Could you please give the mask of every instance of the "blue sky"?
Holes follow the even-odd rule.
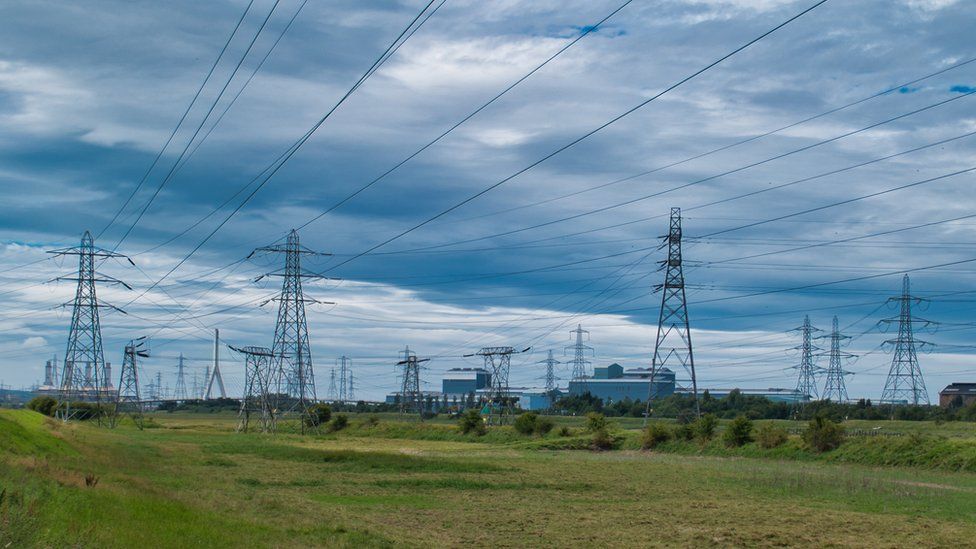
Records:
[[[931,395],[951,381],[972,381],[974,263],[929,267],[976,258],[973,180],[976,70],[971,6],[949,0],[830,2],[636,112],[436,221],[354,261],[335,266],[521,169],[627,110],[808,6],[808,2],[715,0],[654,2],[636,0],[505,96],[378,183],[302,230],[303,244],[336,254],[308,265],[343,280],[308,285],[308,294],[336,305],[316,305],[307,311],[320,396],[337,355],[351,356],[360,397],[376,398],[396,387],[394,357],[406,345],[432,360],[423,376],[435,390],[445,369],[477,363],[461,356],[485,345],[534,346],[513,364],[512,384],[539,386],[546,349],[562,350],[577,322],[590,331],[597,364],[647,365],[653,350],[659,285],[657,238],[666,232],[669,207],[683,207],[690,310],[701,387],[793,387],[796,337],[788,333],[808,311],[815,325],[827,329],[834,314],[852,337],[849,393],[878,399],[890,361],[875,322],[897,313],[885,304],[909,269],[918,295],[932,298],[920,314],[943,325],[921,337],[939,345],[920,358]],[[184,236],[168,242],[240,190],[327,111],[421,9],[419,1],[325,2],[310,0],[240,97],[197,149],[165,186],[119,248],[138,264],[105,263],[101,270],[129,282],[135,290],[100,287],[101,296],[130,314],[104,314],[105,355],[118,364],[125,340],[150,334],[154,351],[143,367],[172,378],[180,351],[197,372],[210,356],[208,331],[217,326],[230,344],[271,345],[274,305],[256,306],[277,289],[256,275],[275,268],[272,258],[240,259],[321,213],[437,136],[613,11],[621,2],[448,0],[312,137],[238,214],[164,282],[127,306],[204,238],[230,210],[223,208]],[[44,250],[75,244],[83,231],[104,228],[154,160],[246,6],[244,1],[213,2],[7,2],[0,9],[0,282],[6,305],[0,320],[0,380],[18,387],[40,381],[45,358],[63,354],[70,316],[58,306],[74,293],[70,283],[44,283],[73,269],[70,263],[45,258]],[[113,248],[179,155],[274,3],[256,0],[195,108],[132,203],[97,243]],[[281,0],[214,112],[219,114],[253,71],[300,4]],[[689,159],[860,100],[864,102],[719,152]],[[241,387],[241,363],[225,352],[231,392]]]

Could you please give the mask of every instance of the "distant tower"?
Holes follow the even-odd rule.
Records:
[[[658,370],[671,364],[676,364],[690,376],[691,388],[695,403],[696,415],[700,417],[700,410],[686,297],[683,273],[681,244],[682,234],[680,208],[671,208],[669,234],[663,239],[668,248],[668,258],[663,262],[666,272],[664,284],[655,288],[662,291],[662,301],[651,369],[647,407],[648,417],[650,410],[650,403],[656,396],[655,376]],[[670,368],[676,372],[679,368]]]
[[[305,255],[326,256],[332,254],[320,254],[300,245],[298,232],[293,229],[288,234],[286,242],[258,248],[255,252],[279,253],[285,254],[285,266],[283,270],[270,273],[264,276],[277,276],[282,278],[281,292],[277,299],[279,306],[273,348],[275,364],[272,384],[277,387],[276,394],[285,394],[288,398],[288,409],[282,410],[283,406],[275,405],[279,411],[294,411],[303,416],[307,414],[309,408],[316,400],[316,395],[305,308],[305,303],[317,303],[315,299],[306,298],[303,293],[303,279],[320,279],[325,277],[303,270],[300,259]],[[303,431],[305,422],[301,422]]]
[[[503,424],[515,413],[509,383],[511,357],[516,351],[511,347],[484,347],[474,354],[483,357],[485,370],[490,373],[490,383],[488,387],[487,402],[489,413],[488,424]]]
[[[347,396],[350,401],[355,401],[354,380],[353,373],[350,369],[349,373],[348,384],[348,389]]]
[[[590,363],[586,358],[587,354],[594,355],[593,348],[584,344],[584,333],[588,340],[589,332],[582,329],[579,323],[576,329],[570,332],[574,336],[575,340],[574,345],[566,347],[566,351],[572,349],[574,353],[572,377],[572,381],[576,383],[579,388],[580,394],[584,394],[588,392],[588,367]]]
[[[260,417],[260,431],[265,432],[274,432],[275,426],[274,411],[268,389],[268,382],[272,372],[272,361],[273,355],[272,350],[264,347],[249,346],[241,348],[230,347],[245,356],[245,385],[239,412],[238,432],[246,432],[249,428],[252,414]]]
[[[832,323],[832,330],[829,336],[830,341],[829,362],[823,396],[825,400],[843,403],[849,400],[844,377],[851,374],[843,369],[843,361],[856,355],[840,351],[842,341],[850,339],[850,337],[840,334],[838,326],[838,318],[834,315]]]
[[[47,387],[55,387],[54,372],[56,367],[52,361],[53,360],[47,360],[45,366],[44,380],[43,385]]]
[[[131,414],[138,427],[142,427],[140,415],[143,405],[140,393],[138,369],[138,359],[149,356],[148,340],[145,336],[131,341],[125,346],[119,384],[114,407],[111,424],[113,427],[117,423],[119,416],[123,414]]]
[[[177,378],[174,393],[174,399],[180,401],[185,401],[187,398],[187,389],[185,379],[185,374],[184,357],[182,353],[180,353],[177,369]]]
[[[226,392],[219,366],[220,359],[219,358],[220,342],[219,329],[214,329],[213,362],[213,366],[212,370],[208,369],[207,383],[205,395],[205,399],[210,400],[212,398],[214,384],[216,383],[220,394],[220,398],[226,398]]]
[[[881,320],[886,326],[898,322],[898,336],[883,343],[894,351],[889,372],[881,399],[881,403],[894,404],[906,404],[918,405],[931,403],[917,359],[917,350],[930,346],[928,342],[916,340],[914,336],[915,325],[926,327],[935,323],[912,315],[912,304],[918,304],[926,300],[911,296],[909,275],[903,276],[903,291],[900,297],[889,298],[889,303],[898,303],[900,307],[899,317]]]
[[[423,416],[423,396],[421,390],[420,373],[421,363],[429,360],[428,358],[420,359],[407,347],[401,352],[403,357],[396,365],[403,369],[400,397],[399,411],[401,415],[406,413],[415,412]]]
[[[554,404],[554,395],[556,388],[556,380],[554,366],[560,362],[553,357],[553,351],[549,349],[547,358],[540,362],[546,364],[545,384],[547,399],[547,406],[550,410]]]
[[[813,400],[817,400],[819,396],[817,385],[817,376],[821,370],[815,365],[814,357],[819,348],[813,344],[813,334],[821,330],[811,325],[809,316],[805,316],[802,326],[793,330],[801,334],[801,344],[793,349],[799,350],[801,354],[800,363],[794,367],[797,371],[797,379],[796,390],[799,395],[798,400],[808,396]]]
[[[338,393],[336,384],[337,376],[335,368],[330,370],[330,383],[328,389],[327,398],[330,402],[334,402],[338,400]]]
[[[339,375],[339,381],[338,400],[343,404],[348,398],[347,392],[348,386],[348,377],[350,373],[349,368],[350,359],[345,356],[340,356],[337,360]]]
[[[72,304],[72,316],[59,391],[60,406],[57,412],[58,417],[66,421],[74,415],[70,404],[82,400],[101,402],[104,384],[100,379],[105,364],[100,327],[99,308],[107,305],[99,303],[96,294],[96,282],[120,284],[128,288],[122,281],[96,272],[96,262],[109,258],[123,258],[131,262],[126,256],[100,248],[95,247],[91,233],[86,230],[78,247],[55,250],[47,252],[60,256],[76,255],[79,259],[78,276],[59,278],[77,282],[76,294]]]

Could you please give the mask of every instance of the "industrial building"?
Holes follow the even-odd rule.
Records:
[[[594,376],[580,380],[573,380],[569,382],[568,393],[573,396],[588,393],[603,400],[607,404],[627,399],[646,401],[649,395],[655,395],[658,399],[674,394],[676,386],[675,373],[667,368],[660,368],[654,375],[653,389],[651,385],[651,368],[642,368],[624,369],[621,365],[614,363],[608,366],[594,368]]]
[[[939,400],[940,406],[945,407],[951,406],[954,400],[963,406],[968,406],[976,402],[976,383],[952,383],[939,392],[940,399]]]

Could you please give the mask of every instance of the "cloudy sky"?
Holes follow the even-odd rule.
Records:
[[[909,271],[922,317],[941,323],[918,336],[937,345],[919,358],[932,398],[947,382],[975,380],[976,228],[974,173],[976,63],[971,34],[976,22],[972,4],[950,0],[830,1],[656,99],[648,100],[814,4],[812,0],[593,1],[445,0],[432,3],[413,1],[232,0],[208,2],[6,1],[0,8],[0,316],[0,380],[17,388],[40,382],[46,358],[64,355],[74,286],[51,279],[70,275],[77,264],[44,251],[74,245],[86,229],[99,236],[96,244],[129,255],[136,265],[110,260],[99,271],[127,281],[133,289],[100,285],[99,297],[127,312],[102,311],[106,358],[119,365],[125,340],[146,335],[153,339],[143,376],[160,371],[172,386],[178,354],[187,356],[189,382],[207,364],[213,327],[232,345],[271,345],[274,327],[276,280],[256,276],[280,267],[281,257],[248,254],[299,227],[306,247],[335,255],[308,258],[305,267],[334,279],[306,284],[307,295],[323,301],[307,310],[319,396],[325,396],[336,356],[351,356],[359,398],[380,398],[398,384],[393,363],[405,345],[431,359],[423,388],[435,390],[445,369],[479,364],[463,356],[489,344],[533,349],[513,360],[512,385],[541,385],[546,350],[561,358],[577,323],[589,331],[597,365],[646,366],[653,352],[663,273],[657,270],[670,207],[682,207],[689,306],[700,387],[794,387],[798,327],[806,314],[824,330],[836,314],[849,340],[850,396],[878,399],[890,364],[878,322],[899,312],[885,300],[900,291],[902,274]],[[228,350],[224,373],[231,393],[242,390],[242,363]],[[290,148],[341,102],[297,151]],[[517,81],[517,85],[470,118],[465,118]],[[384,62],[358,87],[356,82],[380,58]],[[448,135],[401,164],[463,119]]]

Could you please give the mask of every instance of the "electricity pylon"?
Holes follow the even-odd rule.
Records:
[[[550,348],[547,358],[539,363],[543,363],[546,364],[545,384],[547,399],[547,408],[551,410],[555,400],[554,395],[556,388],[556,380],[554,368],[556,364],[560,364],[560,362],[553,357],[553,352]]]
[[[423,398],[421,390],[420,374],[421,363],[431,360],[428,358],[419,359],[407,346],[401,353],[403,357],[396,365],[403,368],[402,381],[400,394],[399,413],[402,415],[409,412],[417,412],[423,420]]]
[[[219,329],[214,328],[213,365],[212,369],[208,368],[207,383],[205,394],[205,399],[210,400],[212,397],[213,388],[216,383],[220,394],[220,398],[226,398],[226,392],[219,366],[220,360],[220,340]]]
[[[349,371],[348,388],[347,396],[350,401],[355,401],[354,381],[352,369]]]
[[[898,322],[898,334],[896,338],[885,341],[884,345],[894,350],[889,372],[881,399],[881,403],[894,404],[930,404],[929,397],[917,358],[917,350],[929,347],[931,343],[914,339],[915,324],[924,328],[936,323],[912,315],[912,304],[917,305],[927,300],[912,296],[909,277],[906,273],[903,278],[903,290],[901,296],[889,298],[888,303],[898,303],[900,310],[899,317],[881,320],[883,326]]]
[[[149,356],[148,339],[144,336],[129,342],[125,347],[118,391],[116,395],[110,425],[115,427],[121,414],[129,414],[138,428],[142,428],[141,414],[143,405],[140,394],[138,371],[138,358],[145,358]]]
[[[840,334],[838,326],[838,318],[834,315],[832,323],[832,332],[827,336],[820,336],[830,339],[829,362],[826,374],[826,381],[823,393],[823,399],[843,403],[849,400],[844,377],[853,373],[843,370],[843,361],[854,357],[855,355],[841,351],[841,345],[844,340],[849,340],[851,337]]]
[[[347,392],[348,386],[348,376],[350,375],[349,364],[351,362],[349,358],[345,356],[341,356],[336,361],[338,366],[339,378],[338,399],[340,403],[344,403],[348,398]]]
[[[314,374],[310,349],[305,309],[305,303],[322,303],[303,295],[303,279],[321,279],[326,277],[304,270],[301,265],[302,256],[327,256],[332,255],[315,252],[301,245],[297,231],[293,229],[289,233],[285,242],[259,248],[253,252],[280,253],[285,255],[285,269],[262,275],[258,280],[266,276],[277,276],[283,278],[280,296],[275,299],[279,304],[273,347],[274,363],[272,385],[276,387],[275,394],[287,396],[287,403],[277,403],[275,407],[280,413],[297,412],[301,418],[307,417],[310,407],[316,400]],[[300,421],[302,434],[305,430],[305,421]]]
[[[327,400],[331,402],[337,401],[338,397],[338,393],[336,385],[336,371],[334,368],[330,370],[330,382],[327,393]]]
[[[177,367],[177,378],[175,386],[173,398],[178,401],[185,401],[187,398],[187,389],[185,379],[185,372],[184,357],[181,351]]]
[[[800,363],[794,367],[797,371],[797,379],[796,390],[798,394],[798,401],[808,395],[812,400],[817,400],[819,396],[817,385],[817,376],[823,371],[815,365],[815,353],[821,349],[813,343],[813,334],[821,330],[812,326],[808,314],[804,319],[803,325],[790,331],[798,332],[801,337],[801,344],[793,349],[800,351]]]
[[[72,401],[93,401],[100,405],[105,384],[100,379],[103,375],[105,364],[100,327],[99,308],[108,307],[119,310],[113,306],[98,301],[96,293],[96,283],[118,284],[130,289],[132,288],[120,280],[97,272],[95,264],[109,258],[123,258],[132,263],[128,256],[96,247],[90,232],[85,231],[79,246],[47,252],[59,256],[78,256],[79,262],[77,277],[60,277],[56,280],[77,281],[76,295],[72,303],[72,318],[62,372],[57,416],[64,421],[71,419],[74,413],[71,407]]]
[[[496,423],[503,424],[514,414],[514,410],[509,383],[509,377],[511,358],[513,354],[527,352],[530,348],[517,351],[511,347],[484,347],[476,353],[464,356],[473,356],[477,355],[483,357],[485,370],[489,372],[491,377],[487,397],[487,406],[489,411],[488,420],[489,425]]]
[[[268,390],[270,377],[272,373],[272,361],[273,355],[272,350],[264,347],[250,346],[239,348],[229,347],[245,356],[245,386],[239,413],[238,432],[247,432],[250,425],[251,415],[256,413],[260,418],[260,431],[265,432],[274,432],[276,427],[275,416],[271,396]]]
[[[687,304],[683,273],[681,244],[682,234],[680,208],[671,208],[669,234],[664,237],[663,247],[668,247],[668,257],[662,264],[662,268],[666,268],[665,283],[655,288],[662,291],[662,301],[651,369],[645,418],[649,417],[651,401],[657,397],[655,378],[658,371],[670,364],[677,363],[690,377],[692,393],[694,397],[696,417],[701,417]],[[677,374],[678,369],[672,368]]]
[[[584,344],[584,333],[589,339],[589,332],[582,329],[579,323],[577,328],[569,332],[574,336],[575,340],[574,345],[565,347],[564,351],[573,350],[574,354],[572,376],[572,381],[576,383],[580,390],[580,394],[584,394],[588,392],[588,366],[591,362],[586,359],[586,354],[595,355],[594,349]]]

